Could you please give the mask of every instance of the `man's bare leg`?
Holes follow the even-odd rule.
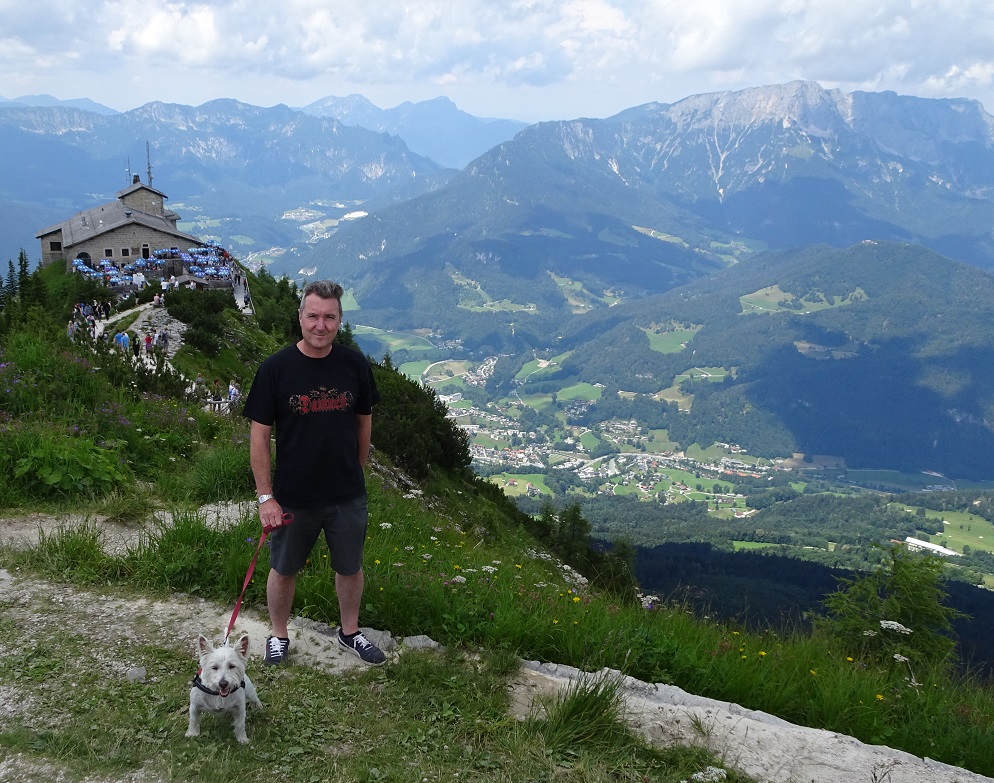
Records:
[[[359,612],[364,585],[364,572],[360,569],[356,574],[348,575],[336,574],[335,582],[339,605],[341,630],[346,636],[356,633],[359,629]]]
[[[288,629],[288,622],[295,592],[296,575],[285,576],[270,568],[267,584],[267,604],[273,630],[272,636],[283,638],[289,638]]]

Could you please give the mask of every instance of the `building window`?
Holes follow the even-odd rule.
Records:
[[[130,249],[128,248],[122,248],[121,251],[121,257],[126,258],[130,257]]]
[[[104,257],[107,258],[113,258],[113,249],[107,247],[104,251]]]
[[[58,252],[62,250],[62,245],[61,241],[49,241],[49,248],[50,252]]]

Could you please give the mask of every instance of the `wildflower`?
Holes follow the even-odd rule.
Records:
[[[581,599],[577,596],[574,596],[572,600],[575,604],[576,603],[580,602]]]
[[[850,656],[847,656],[846,658],[847,662],[854,662],[854,658]]]
[[[515,564],[515,567],[518,569],[522,569],[523,566],[520,564]]]
[[[553,624],[557,624],[559,623],[558,619],[553,619]]]
[[[876,694],[876,700],[878,701],[882,701],[884,700],[884,696],[881,694]]]
[[[765,657],[767,653],[766,652],[761,650],[761,651],[757,652],[760,657]]]
[[[812,676],[817,676],[817,671],[813,669],[809,670],[809,672],[811,675]]]
[[[379,565],[381,561],[378,559],[377,559],[373,562],[377,565]]]
[[[481,570],[485,573],[490,574],[494,573],[498,570],[494,567],[492,566],[482,566],[480,570]]]
[[[390,529],[392,528],[392,524],[388,522],[384,522],[380,523],[379,527],[384,530]]]
[[[912,630],[895,621],[887,620],[880,620],[880,627],[885,630],[890,630],[907,635],[912,633]]]
[[[863,631],[863,636],[868,637],[873,637],[877,636],[877,632],[872,630],[867,630]]]
[[[893,656],[894,660],[903,663],[909,662],[909,658],[898,653],[895,653]]]
[[[456,575],[450,580],[454,583],[462,584],[467,581],[465,577],[460,575]]]
[[[727,780],[727,773],[724,769],[711,766],[708,766],[704,771],[692,774],[689,779],[682,783],[718,783]]]
[[[432,554],[428,553],[423,553],[421,556],[423,560],[428,561],[432,559]]]

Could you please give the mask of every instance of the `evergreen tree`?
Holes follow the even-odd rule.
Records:
[[[13,261],[9,259],[8,268],[7,279],[4,285],[4,301],[8,304],[12,304],[16,298],[18,287],[18,280]]]

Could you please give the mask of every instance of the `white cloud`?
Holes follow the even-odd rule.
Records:
[[[647,100],[675,100],[693,93],[805,79],[844,89],[890,89],[911,94],[979,97],[994,111],[994,8],[988,0],[613,0],[464,0],[460,3],[425,0],[349,4],[326,0],[169,0],[145,7],[121,0],[0,0],[0,88],[7,96],[46,91],[61,97],[87,96],[126,109],[156,98],[194,104],[220,96],[266,104],[283,101],[295,106],[327,95],[354,92],[419,101],[443,90],[478,113],[534,119],[553,116],[600,116]]]

